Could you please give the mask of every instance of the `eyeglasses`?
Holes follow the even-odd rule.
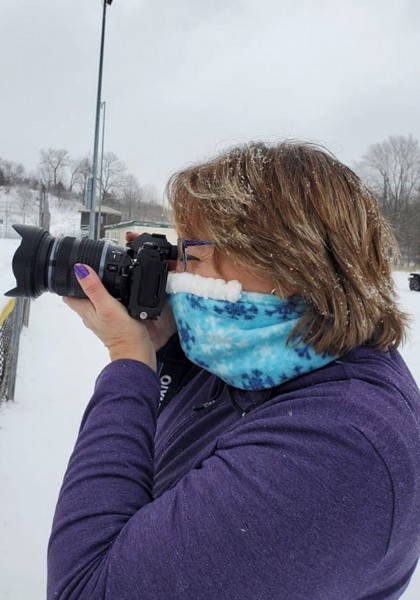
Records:
[[[185,251],[187,247],[201,246],[212,245],[214,242],[207,240],[200,240],[200,241],[178,238],[177,242],[178,256],[177,260],[181,268],[181,272],[185,272],[187,268],[187,261],[196,258],[192,256],[188,256]]]

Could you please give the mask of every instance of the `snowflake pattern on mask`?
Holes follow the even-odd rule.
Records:
[[[206,298],[187,292],[170,293],[168,297],[177,323],[180,340],[185,353],[192,362],[216,375],[226,382],[240,389],[249,390],[258,390],[271,388],[293,378],[326,365],[337,357],[326,354],[319,355],[309,346],[302,342],[293,341],[287,345],[287,339],[308,305],[300,298],[295,296],[287,299],[281,299],[274,295],[242,292],[237,302]]]
[[[192,333],[192,329],[187,322],[181,319],[177,324],[178,332],[180,337],[183,341],[184,351],[187,353],[195,342],[196,341],[194,336]]]
[[[187,300],[189,304],[192,309],[205,310],[205,299],[202,297],[191,294],[187,294]]]
[[[298,304],[294,296],[290,301],[284,304],[277,304],[273,306],[265,308],[265,314],[268,316],[277,316],[285,319],[289,319],[301,316],[305,311],[305,307],[303,303]]]
[[[250,389],[254,390],[270,388],[276,386],[275,382],[271,378],[266,376],[262,371],[257,369],[253,369],[250,374],[244,373],[242,375],[242,382],[244,389]]]
[[[225,315],[229,316],[231,319],[238,320],[244,319],[245,320],[253,320],[257,317],[259,313],[259,308],[255,305],[251,305],[249,306],[242,302],[233,303],[225,302],[223,301],[222,305],[218,305],[213,308],[214,312],[220,316]]]
[[[302,345],[297,346],[293,348],[296,353],[300,358],[310,360],[310,350],[309,346],[300,344]]]

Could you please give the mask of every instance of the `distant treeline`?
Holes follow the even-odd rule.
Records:
[[[412,136],[395,135],[388,137],[385,141],[371,145],[355,167],[357,173],[378,199],[382,212],[393,228],[400,246],[401,256],[400,265],[415,269],[420,267],[420,153],[419,142]],[[40,150],[39,168],[35,174],[27,174],[23,165],[0,158],[0,186],[25,186],[35,189],[44,189],[56,195],[59,199],[84,201],[88,179],[92,173],[92,161],[89,156],[73,159],[67,150],[49,148]],[[136,177],[128,172],[123,162],[111,151],[103,156],[101,172],[98,176],[98,191],[101,195],[103,204],[122,211],[122,220],[142,219],[163,220],[170,220],[169,212],[159,201],[153,187],[140,185]]]
[[[420,153],[419,142],[411,135],[405,136],[389,136],[385,141],[371,145],[356,167],[358,173],[369,188],[373,191],[379,202],[382,213],[392,225],[400,246],[401,258],[401,266],[412,268],[420,268]]]
[[[27,173],[22,164],[0,158],[0,186],[9,187],[26,187],[36,190],[44,190],[58,197],[60,201],[75,201],[84,203],[88,179],[92,174],[92,161],[89,155],[76,159],[72,158],[67,150],[54,148],[40,149],[38,167],[35,173]],[[136,177],[128,171],[124,163],[112,151],[104,154],[97,177],[97,198],[101,196],[102,204],[122,211],[122,220],[142,219],[158,221],[168,221],[170,217],[168,210],[164,208],[154,188],[148,185],[140,185]]]

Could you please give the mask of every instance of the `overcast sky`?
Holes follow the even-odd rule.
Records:
[[[106,150],[115,152],[142,184],[152,184],[160,194],[169,174],[190,162],[211,155],[227,146],[255,138],[273,141],[287,136],[322,142],[347,164],[354,164],[372,143],[383,141],[391,134],[412,134],[420,140],[420,0],[114,0],[107,10],[107,20],[102,99],[106,101]],[[102,7],[102,0],[0,0],[0,132],[0,157],[23,163],[27,169],[37,168],[39,148],[66,148],[75,159],[93,150]]]

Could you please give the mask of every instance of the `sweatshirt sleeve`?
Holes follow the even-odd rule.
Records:
[[[106,368],[98,379],[94,395],[87,409],[59,497],[49,547],[48,599],[73,600],[174,600],[257,599],[302,600],[311,597],[326,600],[351,600],[358,596],[368,571],[372,571],[385,555],[390,533],[393,502],[391,485],[385,465],[366,438],[350,426],[335,427],[295,417],[276,417],[267,409],[245,418],[217,441],[212,454],[159,498],[152,500],[153,448],[159,392],[158,378],[148,367],[134,361],[117,361]]]
[[[108,577],[108,569],[113,567],[113,562],[110,558],[116,541],[135,513],[152,501],[154,441],[156,426],[156,415],[160,389],[159,381],[155,373],[145,364],[132,360],[119,360],[111,363],[103,370],[97,380],[94,393],[83,417],[77,441],[67,469],[57,503],[48,550],[48,598],[72,598],[80,600],[84,598],[104,598]]]

